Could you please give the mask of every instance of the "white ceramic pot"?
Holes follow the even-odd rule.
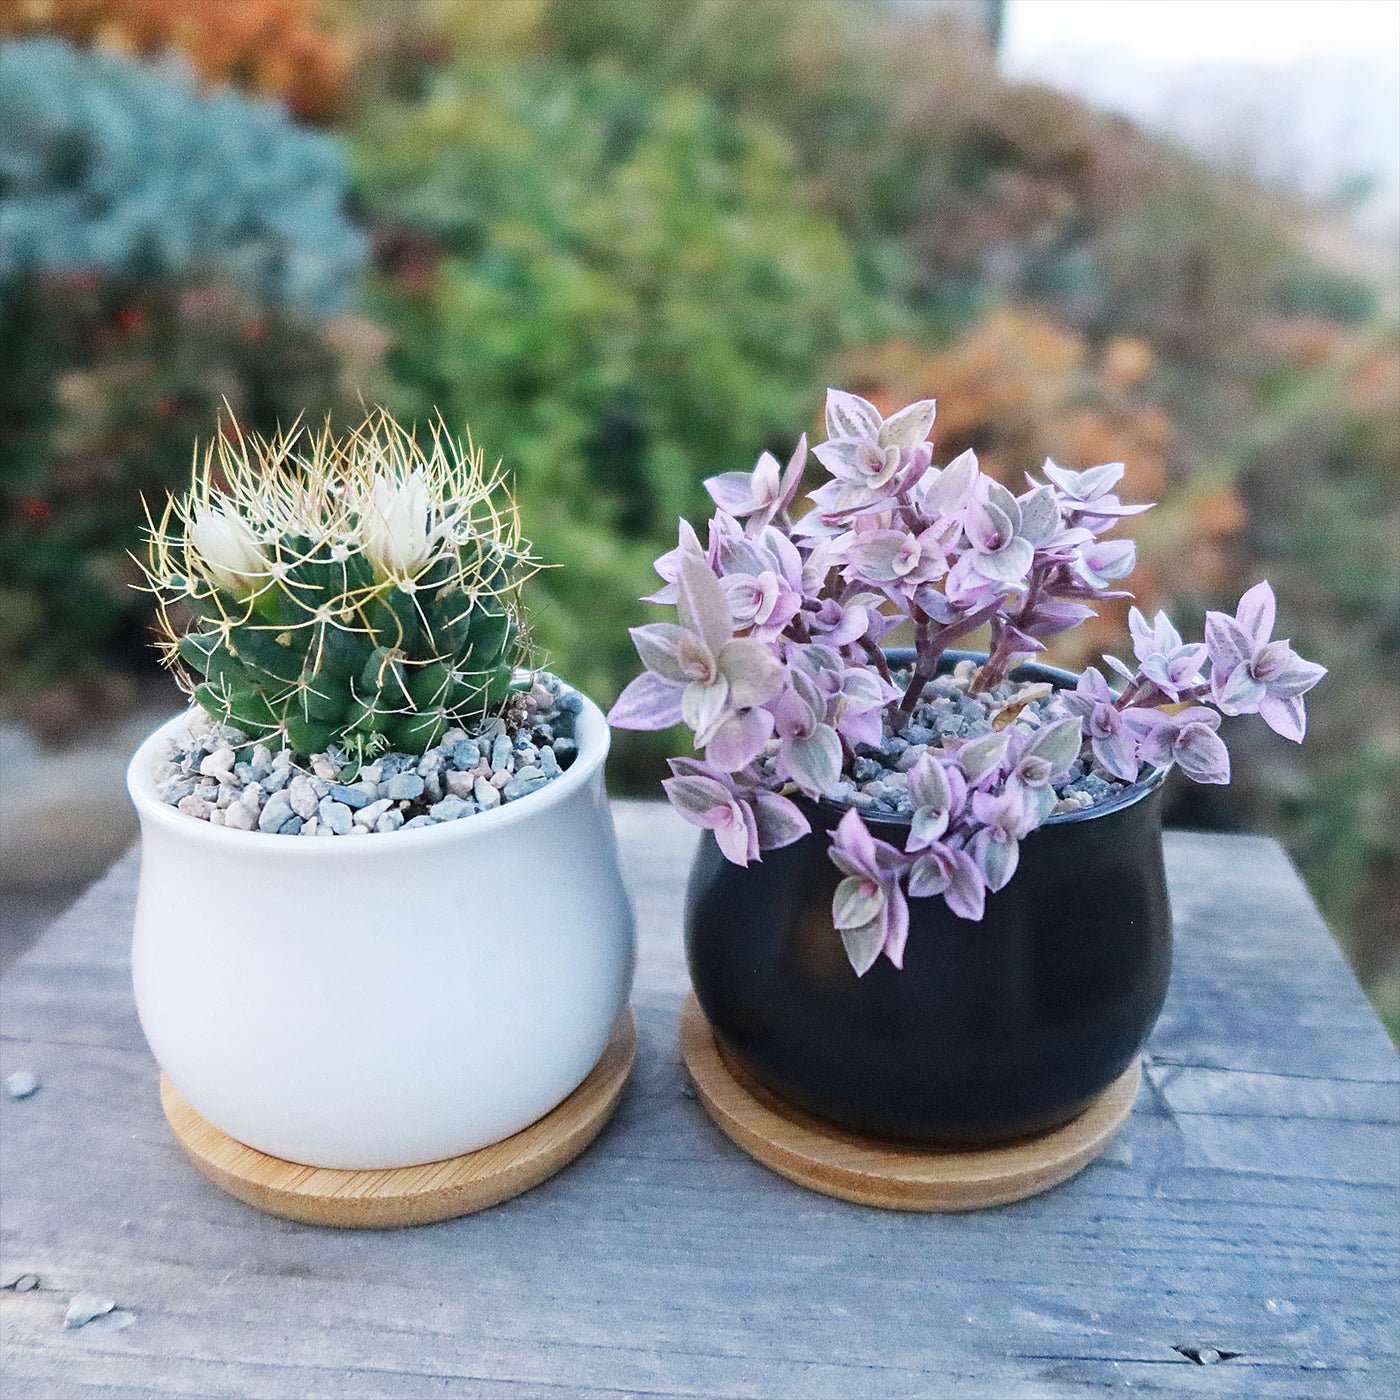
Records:
[[[302,838],[218,828],[159,802],[152,773],[160,742],[188,722],[178,715],[144,742],[129,764],[128,784],[142,827],[142,863],[133,952],[134,987],[141,1024],[160,1067],[192,1107],[228,1135],[265,1153],[313,1166],[364,1169],[412,1165],[455,1156],[510,1136],[550,1111],[580,1083],[598,1060],[629,994],[634,960],[634,921],[621,878],[602,772],[610,737],[601,711],[586,699],[576,727],[579,753],[567,773],[526,798],[438,826],[353,837]]]

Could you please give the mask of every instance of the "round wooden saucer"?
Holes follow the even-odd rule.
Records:
[[[720,1128],[757,1161],[802,1186],[830,1196],[882,1208],[929,1212],[967,1211],[1014,1202],[1059,1185],[1098,1156],[1131,1110],[1142,1076],[1137,1060],[1074,1121],[1045,1135],[991,1148],[925,1149],[863,1138],[826,1124],[783,1102],[722,1054],[701,1008],[692,993],[683,1006],[680,1023],[681,1054],[705,1108]]]
[[[437,1222],[477,1211],[521,1194],[544,1181],[581,1154],[609,1119],[632,1067],[638,1040],[631,1009],[625,1009],[599,1062],[574,1092],[547,1115],[509,1138],[455,1158],[410,1167],[359,1171],[308,1167],[265,1155],[228,1137],[196,1113],[162,1074],[161,1103],[171,1128],[199,1170],[224,1191],[271,1214],[310,1224],[348,1228],[392,1228]]]

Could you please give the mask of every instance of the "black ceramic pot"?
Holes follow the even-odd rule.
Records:
[[[1130,1065],[1160,1014],[1170,973],[1171,919],[1163,867],[1160,770],[1109,805],[1052,817],[1022,842],[1018,870],[1003,891],[989,895],[980,924],[959,919],[940,898],[910,899],[910,930],[902,972],[883,958],[857,979],[831,921],[831,899],[841,875],[828,858],[829,835],[846,810],[834,804],[804,804],[813,833],[745,868],[729,863],[706,831],[689,876],[685,918],[687,954],[694,991],[724,1051],[780,1097],[831,1123],[859,1133],[926,1144],[988,1144],[1043,1132],[1071,1119]],[[873,834],[903,848],[908,822],[867,818]],[[1053,668],[1026,665],[1015,678],[1073,685],[1076,677]],[[948,653],[948,667],[968,653]]]

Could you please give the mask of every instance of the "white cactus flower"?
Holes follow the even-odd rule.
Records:
[[[216,585],[243,597],[258,586],[258,580],[269,576],[270,568],[255,534],[239,514],[214,506],[197,505],[188,532],[189,541],[205,572]]]
[[[434,525],[431,488],[423,473],[414,471],[402,477],[380,474],[375,477],[361,511],[360,536],[364,551],[382,575],[403,579],[415,577],[434,557],[440,544],[452,531],[461,514],[461,509],[448,511]]]
[[[362,512],[360,531],[365,552],[380,572],[389,576],[412,577],[428,562],[440,531],[431,530],[428,486],[422,474],[415,471],[400,479],[384,475],[375,476]]]

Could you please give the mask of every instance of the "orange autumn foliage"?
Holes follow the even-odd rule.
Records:
[[[340,112],[357,45],[349,35],[319,22],[315,0],[12,0],[0,9],[0,36],[48,32],[77,43],[97,45],[117,52],[150,57],[172,48],[179,50],[205,82],[234,84],[256,93],[281,100],[300,118],[328,122]]]

